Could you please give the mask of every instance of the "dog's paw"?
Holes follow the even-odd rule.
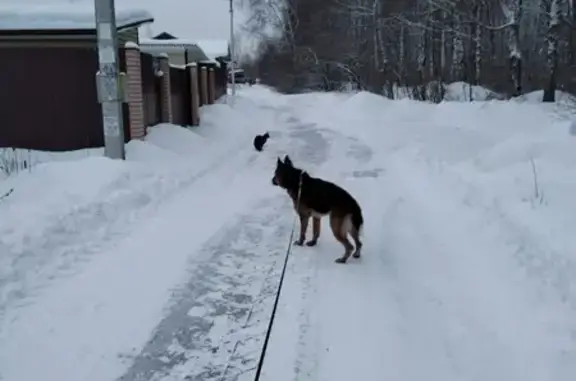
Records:
[[[312,239],[314,240],[311,240],[307,242],[306,243],[307,246],[311,247],[317,245],[318,240]]]
[[[294,245],[299,246],[303,246],[304,242],[304,240],[298,240],[294,242]]]
[[[360,258],[361,254],[359,252],[355,252],[352,256],[354,257],[352,258]]]
[[[340,257],[336,259],[335,262],[335,263],[344,264],[346,263],[346,259],[342,257]]]

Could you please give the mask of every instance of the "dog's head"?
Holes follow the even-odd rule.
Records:
[[[303,171],[293,166],[293,164],[288,155],[286,155],[283,161],[277,158],[277,163],[273,178],[272,179],[272,184],[287,189],[298,187],[299,179]]]
[[[270,137],[269,132],[266,132],[263,136],[264,139],[266,140]]]

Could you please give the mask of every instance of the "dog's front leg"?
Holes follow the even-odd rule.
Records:
[[[306,238],[306,234],[309,221],[309,215],[303,214],[299,214],[300,222],[300,235],[299,239],[295,242],[296,245],[301,246],[302,246]]]
[[[313,226],[313,238],[305,244],[308,246],[314,246],[317,244],[320,234],[321,223],[321,219],[318,217],[314,217],[312,218]]]

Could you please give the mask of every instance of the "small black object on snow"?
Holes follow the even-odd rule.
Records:
[[[263,148],[266,142],[270,136],[268,132],[264,133],[266,134],[260,135],[256,135],[256,136],[253,141],[254,148],[258,151],[262,151]]]

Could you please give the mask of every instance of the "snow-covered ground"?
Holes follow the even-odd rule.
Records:
[[[282,96],[258,85],[242,89],[232,108],[224,104],[203,108],[203,126],[192,131],[168,125],[153,128],[146,141],[129,143],[127,162],[115,162],[99,157],[100,152],[88,151],[59,155],[21,154],[32,162],[44,162],[0,182],[0,195],[15,189],[0,205],[0,381],[223,380],[253,380],[294,216],[288,196],[270,183],[277,155],[289,154],[297,166],[344,186],[361,202],[365,216],[363,258],[339,266],[333,260],[342,252],[325,225],[319,246],[293,248],[261,380],[407,380],[569,381],[576,373],[576,219],[576,157],[569,110],[565,105],[543,105],[526,100],[430,104],[406,100],[391,101],[369,94],[313,94]],[[251,145],[253,135],[267,130],[272,134],[264,152],[256,154]]]

